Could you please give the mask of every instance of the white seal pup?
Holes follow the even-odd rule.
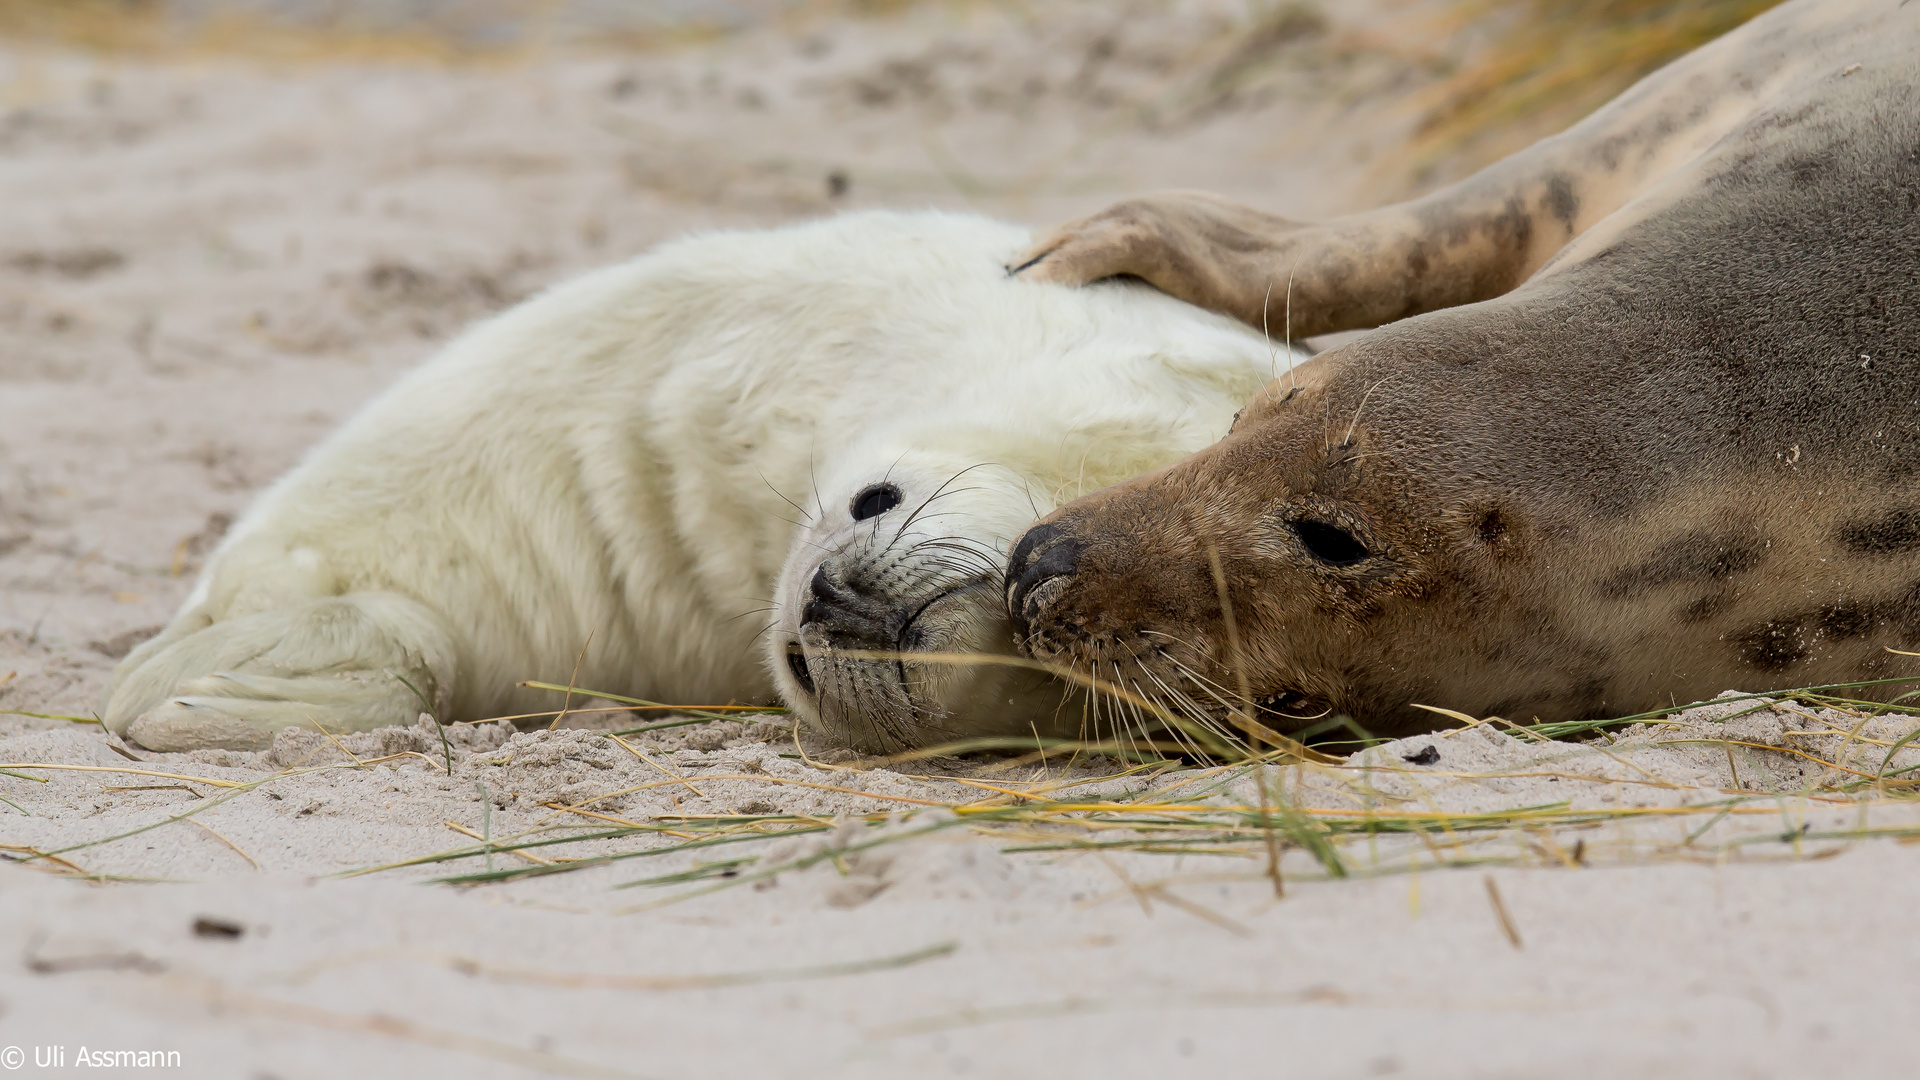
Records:
[[[515,687],[535,678],[672,703],[772,702],[777,690],[824,733],[871,750],[973,733],[1051,729],[1062,685],[984,668],[847,660],[831,649],[1012,650],[998,584],[1010,538],[1075,494],[1165,465],[1221,436],[1239,404],[1289,360],[1252,331],[1134,284],[1037,288],[1007,278],[1002,266],[1031,239],[1020,227],[949,213],[864,213],[784,229],[699,235],[559,286],[472,329],[366,407],[259,498],[218,548],[178,616],[116,668],[104,717],[109,729],[153,750],[263,747],[290,725],[349,732],[412,722],[424,710],[444,723],[552,708],[551,695]]]

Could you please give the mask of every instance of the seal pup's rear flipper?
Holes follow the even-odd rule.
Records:
[[[187,634],[145,657],[120,675],[104,716],[108,729],[150,750],[175,751],[213,747],[265,749],[281,729],[299,726],[335,734],[411,725],[421,712],[440,713],[444,688],[453,685],[455,651],[437,617],[420,603],[392,593],[359,593],[316,600],[214,623]]]

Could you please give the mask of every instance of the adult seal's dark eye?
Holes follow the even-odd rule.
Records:
[[[855,521],[862,521],[872,518],[898,507],[902,501],[902,495],[898,488],[890,484],[877,484],[864,489],[855,496],[851,504],[851,514]]]
[[[1335,566],[1350,566],[1369,558],[1372,554],[1353,534],[1331,523],[1309,520],[1299,520],[1291,523],[1292,529],[1311,555],[1324,563]]]

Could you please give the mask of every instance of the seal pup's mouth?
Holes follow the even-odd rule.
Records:
[[[785,653],[786,665],[801,688],[811,695],[819,692],[810,667],[810,648],[804,641],[813,643],[811,653],[833,659],[842,659],[851,654],[860,659],[893,664],[899,672],[900,683],[907,684],[905,666],[912,652],[943,652],[944,645],[939,639],[954,637],[952,628],[922,627],[923,618],[944,602],[968,600],[968,595],[994,587],[990,578],[963,582],[936,592],[909,613],[892,642],[848,641],[840,629],[817,621],[803,622],[800,629],[803,638],[788,643]]]
[[[983,735],[1019,734],[1030,738],[1036,724],[1047,730],[1064,693],[1043,674],[990,662],[993,655],[1014,656],[1014,637],[1000,596],[1002,575],[984,572],[889,596],[887,574],[865,575],[835,566],[830,558],[813,574],[799,624],[783,649],[784,666],[803,696],[791,699],[797,711],[814,729],[866,751],[891,752]],[[982,664],[958,662],[953,654],[980,655]],[[1036,698],[1048,715],[1035,720]]]
[[[785,652],[785,658],[789,671],[803,690],[810,695],[818,692],[808,667],[806,651],[798,641],[788,643]]]
[[[904,651],[940,651],[946,647],[945,639],[953,637],[956,629],[939,618],[945,611],[936,612],[936,606],[947,604],[965,604],[975,607],[993,607],[997,600],[998,579],[983,577],[957,584],[930,597],[910,614],[899,635],[897,646]]]

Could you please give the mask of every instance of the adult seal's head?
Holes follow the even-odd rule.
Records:
[[[1218,717],[1248,698],[1266,724],[1297,732],[1318,717],[1344,713],[1379,734],[1404,734],[1445,723],[1420,705],[1531,721],[1622,716],[1719,692],[1893,679],[1919,670],[1920,615],[1920,156],[1920,7],[1794,3],[1649,81],[1579,128],[1434,201],[1385,213],[1350,231],[1343,265],[1365,311],[1382,296],[1423,307],[1424,255],[1468,260],[1477,244],[1490,282],[1528,262],[1528,245],[1560,229],[1564,248],[1520,286],[1493,299],[1421,314],[1373,331],[1264,388],[1222,442],[1180,464],[1068,504],[1030,530],[1013,549],[1006,586],[1010,613],[1030,654],[1153,690],[1170,707]],[[1912,687],[1880,682],[1847,692],[1882,698]]]

